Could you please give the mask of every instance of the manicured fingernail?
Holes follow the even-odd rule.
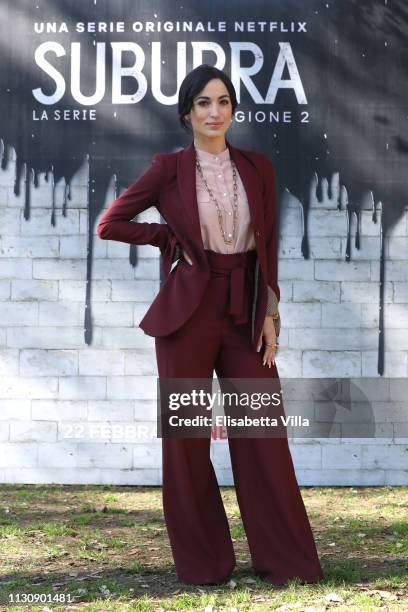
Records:
[[[271,363],[269,363],[269,368],[271,368]]]

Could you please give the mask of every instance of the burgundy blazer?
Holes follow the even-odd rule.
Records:
[[[155,337],[169,335],[184,324],[201,302],[209,277],[209,267],[202,239],[196,193],[195,147],[192,141],[185,149],[171,153],[159,153],[155,155],[149,168],[117,198],[103,214],[97,226],[98,238],[140,245],[149,244],[159,247],[163,259],[163,268],[165,279],[158,294],[138,326],[147,334]],[[264,154],[250,150],[239,149],[226,141],[232,159],[236,165],[247,194],[257,253],[255,272],[255,288],[252,309],[252,332],[251,339],[255,350],[265,319],[268,296],[267,284],[271,287],[280,301],[280,292],[277,281],[278,218],[277,214],[274,166]],[[166,223],[134,222],[134,217],[151,206],[156,206]],[[175,269],[171,269],[177,242],[192,259],[192,265],[177,265]]]

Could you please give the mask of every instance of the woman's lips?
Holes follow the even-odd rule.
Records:
[[[221,123],[208,123],[207,125],[210,127],[217,128],[215,127],[219,127],[223,124]]]

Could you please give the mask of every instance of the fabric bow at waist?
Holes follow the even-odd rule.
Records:
[[[230,299],[229,312],[233,317],[234,324],[242,324],[248,322],[249,291],[253,268],[256,260],[256,251],[252,250],[244,252],[228,254],[219,253],[210,250],[206,250],[207,257],[212,275],[230,276]]]

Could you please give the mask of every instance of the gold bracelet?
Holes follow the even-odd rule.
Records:
[[[280,317],[279,313],[274,313],[276,314],[266,314],[266,316],[270,316],[271,317],[275,320],[279,319]]]

